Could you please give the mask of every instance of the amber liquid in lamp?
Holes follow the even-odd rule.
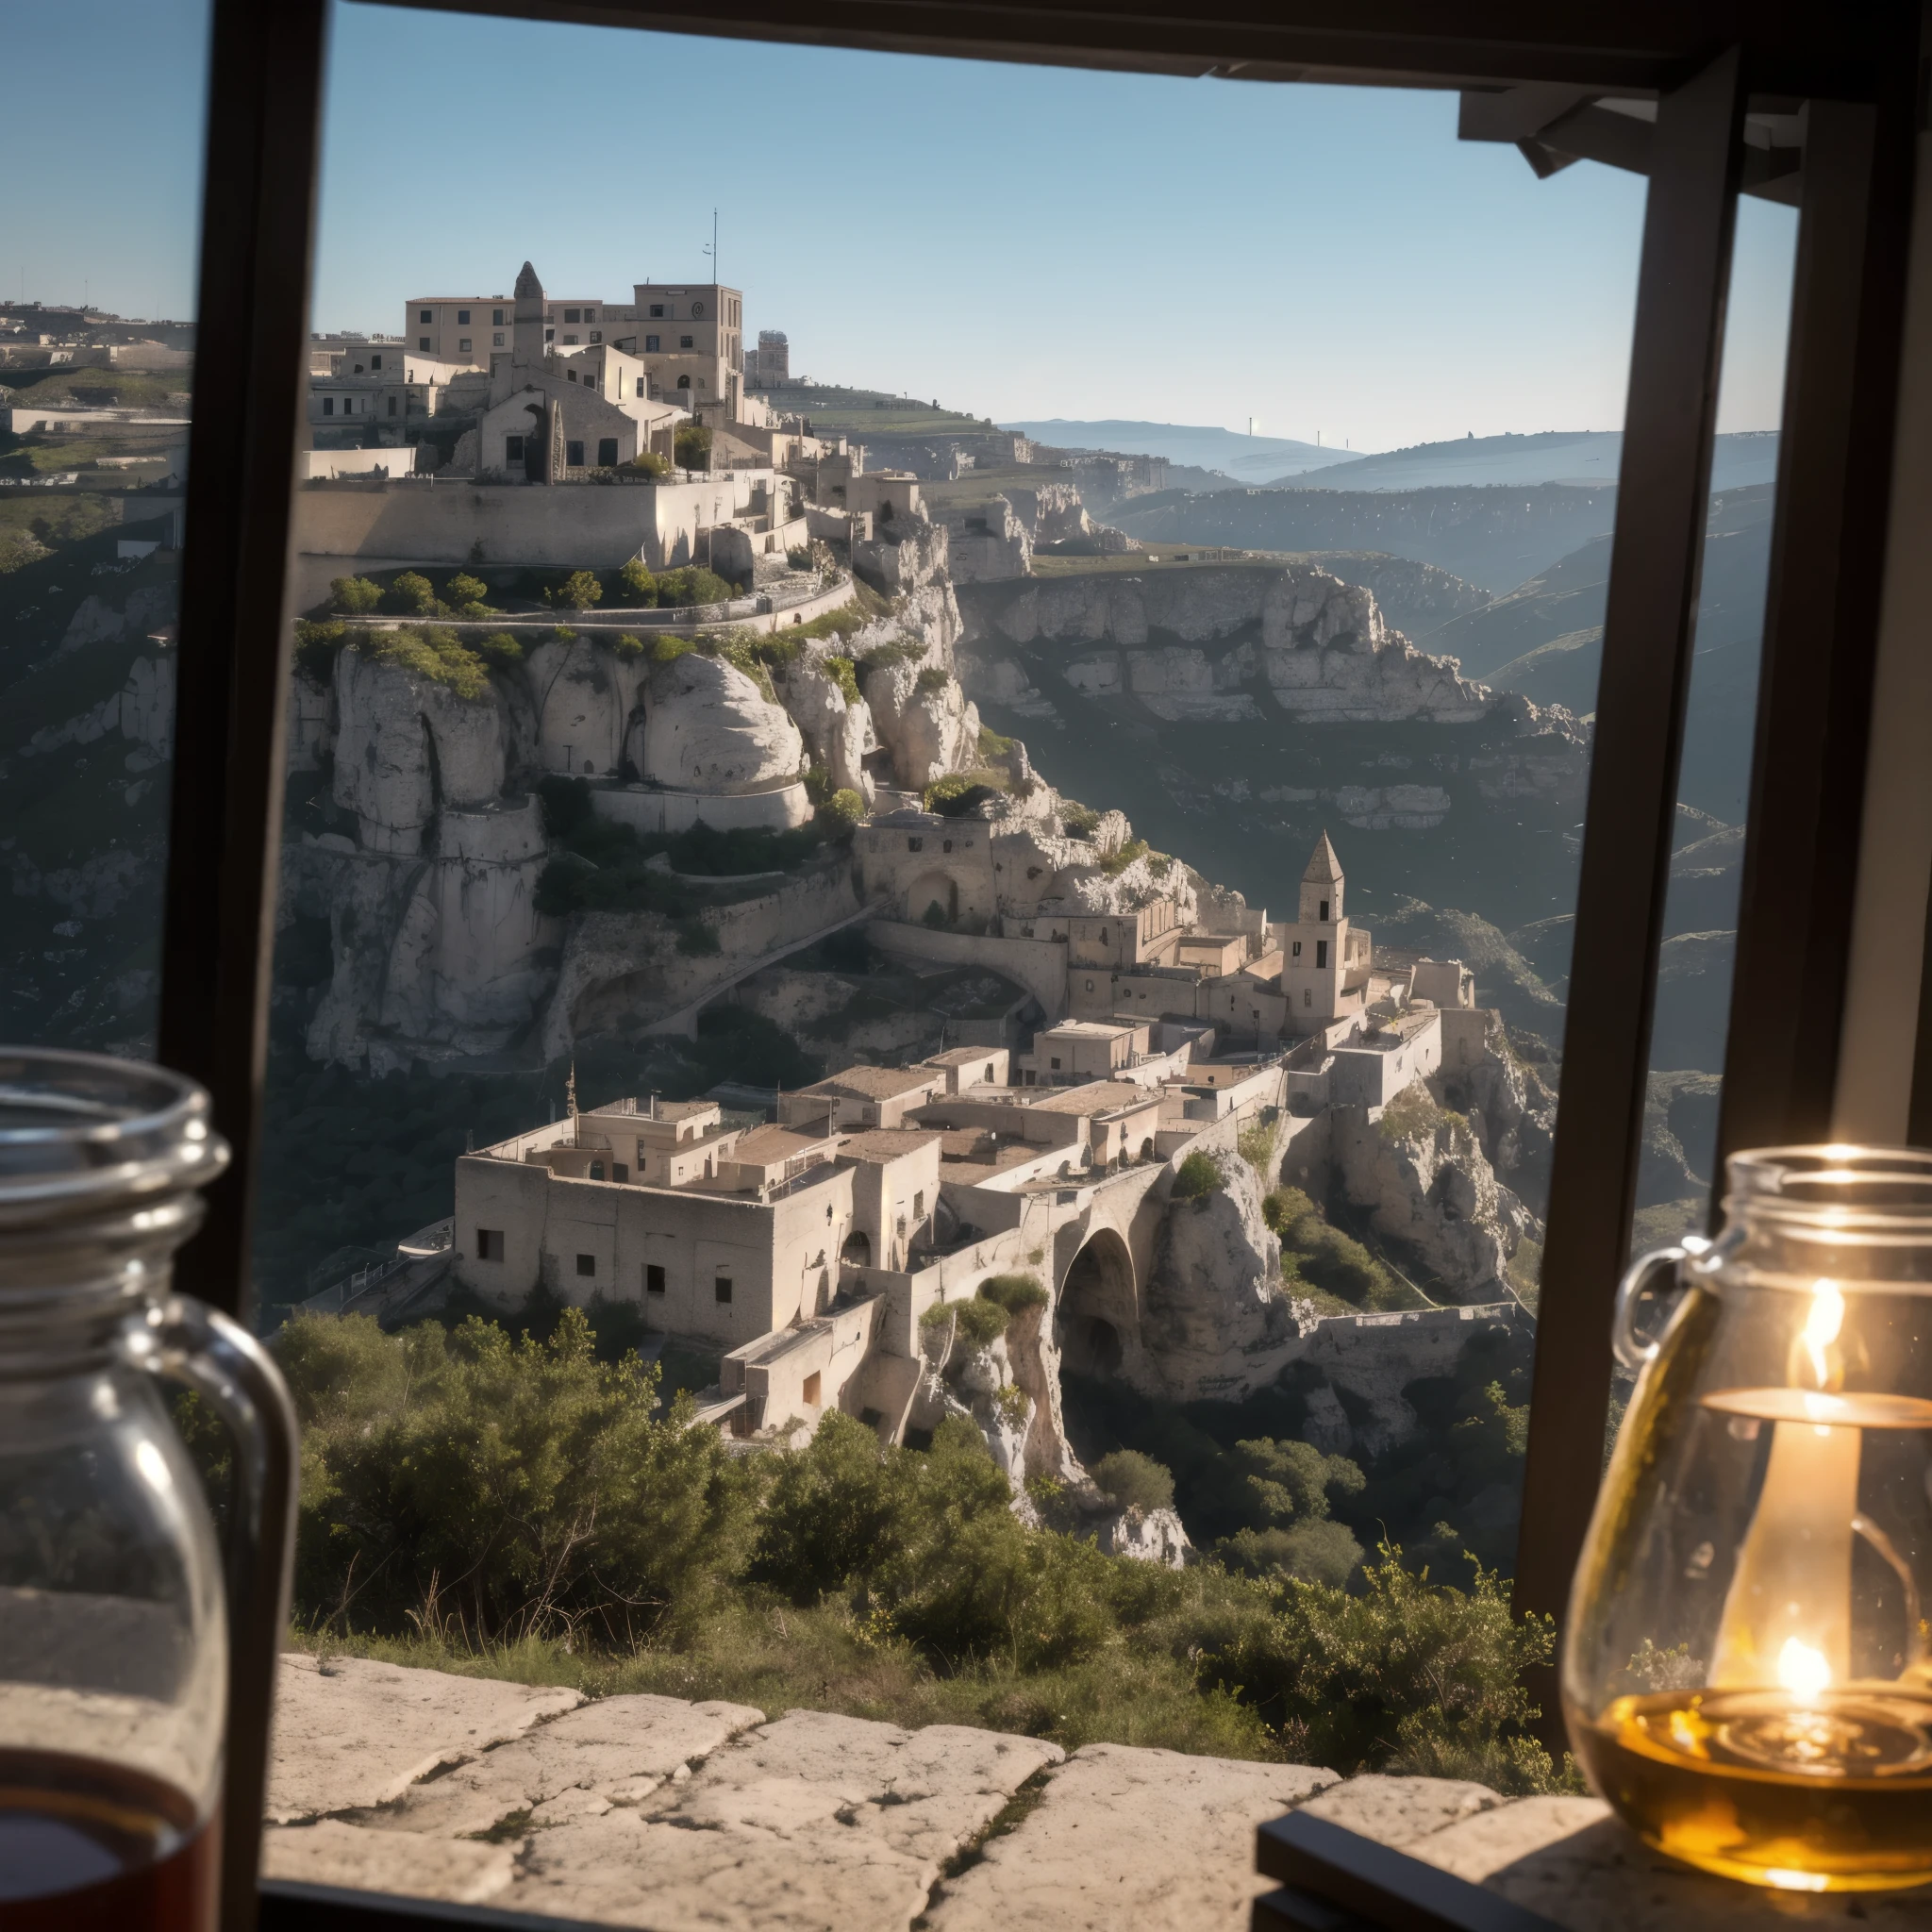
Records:
[[[1778,1429],[1757,1521],[1740,1557],[1740,1579],[1775,1582],[1774,1598],[1801,1590],[1809,1601],[1788,1607],[1811,1618],[1817,1649],[1786,1640],[1816,1672],[1809,1682],[1738,1683],[1754,1649],[1767,1666],[1776,1655],[1776,1616],[1740,1607],[1737,1584],[1719,1642],[1718,1685],[1620,1697],[1574,1731],[1590,1778],[1648,1841],[1674,1857],[1732,1877],[1795,1891],[1899,1889],[1932,1881],[1932,1691],[1917,1672],[1901,1680],[1848,1681],[1826,1666],[1825,1650],[1841,1657],[1843,1631],[1826,1639],[1821,1627],[1844,1621],[1849,1602],[1849,1557],[1862,1431],[1932,1427],[1932,1402],[1890,1395],[1769,1389],[1712,1392],[1702,1407],[1774,1424]]]
[[[1932,1696],[1896,1684],[1879,1683],[1824,1691],[1802,1707],[1783,1690],[1677,1690],[1618,1698],[1596,1722],[1574,1731],[1591,1782],[1658,1849],[1702,1868],[1764,1885],[1797,1890],[1878,1890],[1932,1881]]]
[[[198,1821],[192,1803],[173,1787],[126,1768],[51,1751],[0,1750],[0,1924],[8,1932],[214,1932],[217,1918],[219,1830],[215,1823]]]

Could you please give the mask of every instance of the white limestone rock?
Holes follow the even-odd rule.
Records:
[[[1336,1165],[1350,1203],[1368,1210],[1376,1234],[1408,1251],[1451,1297],[1472,1304],[1504,1299],[1507,1262],[1523,1231],[1514,1199],[1504,1191],[1468,1122],[1442,1108],[1426,1086],[1417,1081],[1374,1122],[1364,1108],[1335,1108],[1332,1146]]]
[[[1479,1813],[1494,1809],[1506,1802],[1496,1791],[1473,1781],[1370,1774],[1357,1776],[1324,1791],[1298,1808],[1389,1846],[1411,1846],[1413,1841]]]
[[[262,1838],[262,1874],[268,1879],[478,1905],[495,1899],[510,1887],[514,1874],[514,1846],[370,1830],[333,1819],[304,1826],[270,1826]]]
[[[954,678],[926,675],[939,667],[902,662],[878,666],[866,676],[864,690],[880,741],[891,753],[894,782],[905,790],[921,790],[949,773],[970,768],[978,762],[979,714]]]
[[[595,1815],[617,1805],[635,1805],[740,1734],[764,1721],[763,1711],[724,1702],[695,1703],[652,1695],[623,1695],[590,1703],[475,1757],[448,1774],[408,1788],[395,1806],[358,1820],[376,1829],[460,1837],[488,1830],[519,1811],[549,1807],[546,1822],[559,1822],[563,1815]]]
[[[678,790],[732,794],[755,791],[796,777],[804,760],[804,739],[785,708],[764,695],[753,679],[724,660],[692,651],[656,670],[644,696],[647,716],[630,739],[632,763],[644,778]]]
[[[1265,1225],[1259,1183],[1248,1162],[1224,1152],[1209,1156],[1223,1171],[1224,1186],[1195,1200],[1169,1204],[1141,1307],[1140,1374],[1172,1400],[1238,1399],[1274,1379],[1304,1332],[1296,1308],[1280,1288],[1280,1240]]]
[[[547,639],[528,651],[523,674],[535,708],[539,758],[545,770],[585,776],[610,776],[622,774],[632,731],[642,722],[641,693],[651,667],[647,657],[620,657],[601,635],[586,632],[570,640]]]
[[[1145,1510],[1133,1507],[1103,1523],[1096,1540],[1101,1549],[1110,1554],[1177,1570],[1185,1568],[1193,1548],[1176,1510],[1166,1507]]]
[[[267,1818],[276,1824],[385,1804],[441,1764],[459,1762],[519,1735],[540,1721],[573,1709],[584,1700],[573,1689],[532,1687],[391,1665],[368,1659],[285,1654],[278,1673]]]
[[[813,758],[826,767],[833,788],[856,790],[870,808],[874,796],[874,779],[862,760],[878,746],[872,712],[864,697],[849,700],[838,682],[814,660],[806,660],[791,668],[781,691],[789,712],[799,726]]]
[[[335,803],[357,816],[359,842],[365,850],[412,856],[422,850],[425,832],[446,805],[481,805],[500,795],[506,779],[508,739],[505,712],[492,689],[478,698],[461,697],[448,685],[347,647],[336,658],[336,713],[339,723],[333,782]]]
[[[1110,1744],[1082,1747],[1047,1783],[1042,1800],[1017,1831],[989,1841],[979,1861],[941,1886],[924,1918],[930,1932],[1246,1932],[1253,1899],[1274,1884],[1255,1874],[1255,1828],[1338,1780],[1329,1771],[1303,1766],[1239,1762]]]

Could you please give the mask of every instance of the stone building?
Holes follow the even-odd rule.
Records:
[[[1280,945],[1285,957],[1281,982],[1291,1022],[1303,1032],[1313,1032],[1317,1024],[1359,1014],[1363,1008],[1372,956],[1371,934],[1353,928],[1344,913],[1345,877],[1332,844],[1324,831],[1304,871],[1299,891],[1298,920],[1280,928]]]

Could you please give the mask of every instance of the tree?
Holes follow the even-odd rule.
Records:
[[[381,587],[370,579],[358,576],[335,578],[331,583],[331,606],[337,611],[348,614],[366,614],[375,610],[382,599],[383,593]]]
[[[448,601],[461,615],[488,615],[488,586],[479,579],[465,573],[458,572],[450,578],[445,587],[445,595]]]
[[[658,591],[658,581],[642,559],[635,558],[625,563],[618,574],[620,583],[628,603],[637,608],[647,608],[656,604]]]
[[[404,615],[429,616],[436,614],[439,607],[433,587],[426,577],[416,572],[404,572],[395,578],[381,598],[385,610]]]
[[[1225,1178],[1219,1165],[1208,1153],[1197,1151],[1188,1155],[1179,1168],[1173,1187],[1172,1197],[1176,1202],[1191,1201],[1203,1205],[1212,1193],[1224,1188]]]
[[[1140,1452],[1120,1449],[1098,1460],[1091,1472],[1095,1485],[1115,1507],[1147,1510],[1172,1507],[1174,1491],[1173,1474],[1166,1467]]]
[[[627,463],[619,466],[620,471],[658,479],[668,476],[672,466],[670,460],[660,453],[642,449]]]
[[[603,591],[601,582],[591,571],[578,570],[572,573],[559,584],[545,594],[554,607],[578,610],[592,608],[601,601]]]
[[[861,794],[851,788],[839,788],[817,808],[817,822],[828,840],[847,839],[866,814]]]
[[[675,459],[678,466],[688,470],[709,470],[714,432],[707,425],[688,422],[677,429],[675,440]]]

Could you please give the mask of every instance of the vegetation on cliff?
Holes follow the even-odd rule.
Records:
[[[296,1613],[310,1641],[506,1676],[836,1709],[915,1724],[944,1719],[1025,1731],[1072,1746],[1099,1738],[1227,1755],[1482,1777],[1510,1791],[1554,1788],[1557,1774],[1529,1737],[1521,1666],[1548,1657],[1548,1630],[1511,1622],[1497,1580],[1479,1570],[1465,1591],[1406,1570],[1392,1547],[1364,1570],[1356,1591],[1203,1563],[1182,1573],[1108,1555],[1079,1537],[1027,1525],[976,1429],[958,1419],[942,1424],[926,1452],[881,1445],[871,1427],[835,1412],[800,1450],[737,1457],[633,1355],[603,1361],[584,1310],[561,1309],[544,1341],[476,1318],[385,1336],[371,1319],[296,1317],[275,1341],[305,1429]],[[1116,1489],[1150,1504],[1167,1473],[1142,1455],[1102,1465]],[[225,1439],[190,1402],[189,1436],[219,1475]],[[1278,1489],[1323,1476],[1277,1455],[1260,1460]]]

